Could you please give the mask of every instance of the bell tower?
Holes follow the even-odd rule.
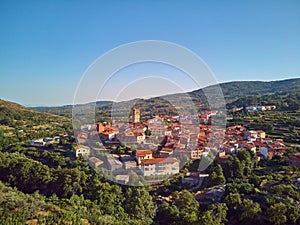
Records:
[[[133,123],[139,123],[140,121],[140,110],[136,108],[133,108],[133,112],[132,116],[133,120]]]

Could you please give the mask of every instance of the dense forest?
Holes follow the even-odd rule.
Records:
[[[85,160],[79,159],[65,165],[59,165],[54,168],[48,167],[47,162],[42,163],[18,152],[12,153],[0,152],[0,218],[1,224],[39,224],[183,224],[269,224],[297,224],[299,220],[299,206],[300,196],[299,189],[291,183],[295,176],[300,174],[299,169],[287,166],[286,162],[287,158],[275,159],[269,162],[257,162],[255,156],[247,151],[241,151],[236,158],[230,158],[227,163],[215,163],[206,171],[210,174],[202,190],[210,189],[219,185],[226,184],[225,196],[221,200],[211,201],[201,201],[201,192],[196,194],[187,190],[181,182],[181,177],[165,180],[162,185],[155,187],[134,187],[117,185],[106,180],[92,169]],[[191,170],[195,166],[196,160],[185,169]],[[166,200],[160,200],[159,196]]]

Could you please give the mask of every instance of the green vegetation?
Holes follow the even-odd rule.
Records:
[[[300,121],[298,115],[299,111],[262,111],[249,113],[243,111],[239,112],[232,113],[233,119],[228,121],[228,125],[244,125],[247,129],[262,130],[266,131],[269,137],[274,138],[278,138],[282,139],[287,143],[292,144],[296,144],[300,143]]]
[[[275,105],[278,110],[299,110],[300,108],[300,94],[299,90],[294,92],[285,92],[287,93],[280,92],[273,94],[258,96],[250,96],[239,98],[239,99],[228,104],[227,105],[228,108],[231,109],[235,107],[244,107],[254,105],[258,105],[262,106],[267,105]]]
[[[118,185],[104,178],[103,173],[112,176],[111,172],[99,169],[98,174],[83,158],[75,159],[71,151],[76,139],[72,135],[68,135],[58,141],[50,143],[43,147],[30,147],[25,144],[33,139],[57,136],[72,132],[70,106],[51,108],[35,108],[43,113],[33,111],[14,103],[0,100],[0,224],[96,224],[188,224],[230,225],[245,224],[263,224],[267,225],[300,224],[299,212],[300,186],[296,179],[300,177],[300,169],[288,165],[288,154],[297,152],[296,148],[289,148],[282,158],[276,157],[269,161],[257,161],[256,155],[252,151],[241,150],[236,155],[221,163],[215,162],[203,172],[210,174],[202,184],[191,188],[183,182],[183,176],[189,172],[196,172],[200,160],[187,163],[179,175],[167,179],[153,187],[132,187]],[[279,110],[273,111],[248,113],[244,111],[232,112],[233,119],[229,121],[229,125],[241,124],[250,129],[264,129],[270,137],[281,138],[290,144],[299,143],[300,124],[299,101],[299,78],[285,81],[269,82],[233,82],[221,85],[229,107],[241,107],[250,104],[275,104]],[[179,112],[163,98],[153,98],[136,102],[136,106],[141,109],[143,119],[155,114],[173,115]],[[111,102],[99,102],[96,107],[97,111],[96,116],[99,121],[110,121]],[[208,107],[203,90],[189,93],[198,110]],[[220,187],[224,188],[220,198],[208,198],[208,194]],[[130,149],[121,145],[112,150],[116,153],[127,153]],[[131,175],[130,183],[135,184],[139,182],[139,176]],[[213,87],[207,87],[204,92],[213,91]],[[182,100],[182,108],[186,103],[186,95]],[[121,109],[116,116],[123,116]],[[150,131],[146,130],[146,135],[150,135]],[[58,115],[53,115],[44,112],[50,112]],[[172,96],[178,98],[180,94]]]
[[[228,108],[233,108],[233,106],[247,106],[244,104],[265,103],[278,106],[281,109],[295,109],[299,106],[300,78],[268,82],[254,81],[245,81],[222,83],[219,86],[222,90]],[[218,108],[218,101],[222,101],[221,96],[216,96],[216,89],[218,86],[214,85],[187,93],[173,94],[163,98],[159,97],[147,99],[139,99],[134,105],[142,111],[142,118],[147,118],[153,114],[172,115],[177,115],[177,110],[167,100],[173,99],[181,109],[188,110],[191,112],[195,109],[200,111],[203,109],[208,109],[214,107]],[[96,102],[96,119],[99,121],[110,121],[111,117],[110,112],[113,102],[105,101]],[[47,112],[71,118],[72,114],[72,106],[64,106],[60,107],[34,107],[33,109],[40,112]],[[206,95],[209,95],[215,102],[209,106],[207,100]],[[116,116],[125,114],[121,110],[118,111]],[[130,105],[130,101],[121,103],[125,105]],[[192,107],[188,104],[191,102],[195,103]],[[118,109],[124,109],[121,105]],[[92,102],[86,105],[93,105]]]
[[[91,169],[85,161],[80,161],[71,165],[67,168],[51,168],[35,160],[29,159],[22,154],[16,153],[0,153],[0,181],[1,201],[0,224],[23,224],[28,220],[38,219],[39,224],[57,224],[59,220],[64,223],[71,222],[74,224],[83,224],[82,220],[87,220],[93,224],[151,224],[156,208],[148,191],[144,187],[134,188],[121,187],[107,182]]]
[[[53,137],[60,134],[64,134],[72,131],[72,127],[71,120],[67,118],[54,115],[46,113],[39,113],[17,104],[11,102],[0,100],[0,148],[7,149],[12,146],[20,146],[31,140],[36,138]]]

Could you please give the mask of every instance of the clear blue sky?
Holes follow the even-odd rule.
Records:
[[[27,105],[59,105],[72,103],[77,84],[84,72],[93,61],[108,50],[129,42],[143,40],[161,40],[173,42],[186,47],[198,54],[211,68],[219,82],[223,82],[235,80],[276,80],[295,77],[300,77],[300,1],[179,1],[173,0],[155,1],[79,1],[73,0],[29,1],[0,0],[0,72],[1,76],[0,89],[0,98],[18,102]]]

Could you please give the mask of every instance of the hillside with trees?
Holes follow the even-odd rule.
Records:
[[[15,103],[7,101],[0,100],[0,147],[6,148],[11,145],[21,145],[35,138],[41,138],[55,136],[63,133],[67,133],[72,131],[72,127],[71,120],[68,118],[55,115],[47,113],[40,113]]]
[[[244,102],[250,103],[261,102],[267,102],[271,103],[277,100],[271,100],[272,97],[281,96],[282,100],[276,103],[284,108],[285,106],[284,102],[289,101],[290,105],[298,104],[294,102],[294,98],[299,99],[300,83],[300,78],[292,79],[266,82],[258,81],[237,81],[218,84],[222,90],[226,103],[230,107],[234,105],[237,106],[244,105]],[[192,101],[198,111],[210,108],[205,93],[215,97],[216,89],[218,86],[214,85],[201,89],[186,93],[180,93],[164,96],[147,99],[138,99],[137,103],[146,117],[151,114],[176,114],[175,110],[165,106],[171,104],[165,100],[168,99],[176,99],[177,103],[180,98],[180,103],[183,108],[191,107],[189,103]],[[35,107],[31,109],[41,112],[46,112],[71,118],[72,114],[72,106],[68,105],[69,106],[53,107]],[[110,112],[113,102],[107,101],[100,101],[95,104],[97,114],[105,118],[110,117]],[[130,101],[121,102],[121,104],[130,104]],[[291,95],[292,99],[288,100],[289,95]],[[86,104],[91,106],[92,103]]]
[[[71,133],[72,129],[71,118],[35,111],[11,102],[0,100],[0,224],[10,225],[21,224],[36,225],[40,224],[97,225],[117,224],[122,225],[136,224],[153,225],[177,224],[187,225],[192,224],[231,225],[244,224],[271,225],[300,224],[300,184],[297,180],[300,176],[299,167],[290,166],[288,155],[297,152],[296,147],[289,147],[282,157],[275,156],[270,160],[259,159],[251,150],[240,150],[235,155],[229,156],[226,161],[216,161],[203,172],[208,175],[199,186],[189,186],[183,181],[187,174],[197,173],[199,166],[199,160],[189,160],[176,176],[168,178],[154,186],[144,187],[134,187],[116,184],[110,171],[103,170],[96,172],[83,157],[74,157],[72,150],[77,141]],[[229,125],[244,124],[248,128],[265,130],[270,138],[281,138],[287,143],[299,143],[299,111],[287,107],[296,107],[299,102],[299,93],[293,90],[298,87],[292,85],[295,81],[282,82],[291,85],[292,92],[285,91],[280,93],[261,94],[255,97],[244,97],[244,99],[235,99],[238,95],[231,86],[233,100],[232,107],[242,107],[246,104],[272,103],[275,97],[280,111],[260,112],[249,113],[242,110],[232,114],[233,118],[229,121]],[[177,114],[176,109],[163,98],[153,98],[145,100],[138,100],[135,104],[140,107],[144,118],[156,113]],[[69,133],[58,141],[43,147],[30,147],[25,144],[32,139],[49,137]],[[109,120],[111,103],[99,106],[96,116],[100,119]],[[271,83],[278,88],[281,83]],[[213,193],[223,193],[220,197]],[[271,92],[273,88],[264,87]],[[132,175],[130,181],[135,179]]]
[[[272,105],[276,106],[276,109],[281,110],[295,110],[295,111],[300,109],[300,91],[296,91],[292,92],[283,92],[272,94],[257,96],[249,96],[241,98],[238,99],[226,105],[228,109],[232,109],[236,107],[244,107],[254,105],[264,106],[265,105]]]

